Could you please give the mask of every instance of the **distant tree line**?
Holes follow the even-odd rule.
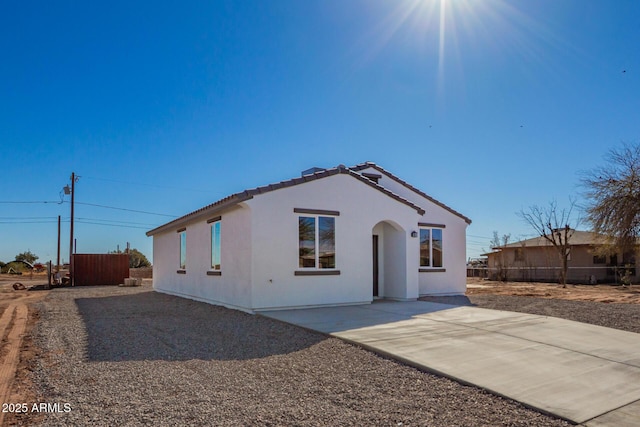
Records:
[[[151,264],[144,254],[142,254],[138,249],[133,248],[128,250],[129,260],[129,268],[135,268],[150,267]],[[125,253],[118,249],[110,252],[108,252],[114,254],[120,254]]]
[[[37,270],[45,267],[35,262],[40,258],[29,250],[16,255],[14,260],[7,263],[0,261],[0,273],[8,273],[10,272],[21,273],[29,269],[26,263],[32,266]],[[132,268],[151,267],[151,264],[144,254],[135,248],[128,251],[129,259],[129,267]],[[124,253],[120,250],[116,250],[108,253]]]

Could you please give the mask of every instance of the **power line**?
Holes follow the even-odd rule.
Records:
[[[115,224],[104,223],[82,220],[76,220],[77,223],[106,226],[126,228],[132,228],[148,230],[155,226],[139,226],[135,225]],[[32,220],[22,221],[18,220],[12,221],[0,221],[0,225],[6,224],[9,225],[35,224],[53,224],[57,223],[57,219],[55,220]],[[69,223],[69,220],[66,220],[65,223]]]
[[[0,220],[16,220],[35,219],[56,219],[58,218],[53,216],[39,217],[27,217],[22,216],[18,217],[0,217]]]
[[[109,209],[125,211],[144,214],[162,216],[174,218],[178,217],[176,216],[178,215],[173,215],[157,213],[150,212],[116,207],[96,204],[80,202],[75,201],[75,204],[104,208]],[[67,201],[65,201],[65,203],[70,203]]]
[[[76,221],[77,223],[95,225],[107,226],[123,228],[131,228],[148,230],[150,228],[148,227],[137,226],[127,225],[114,224],[98,223],[89,221],[77,220]]]
[[[481,239],[483,240],[472,238],[468,238],[465,240],[475,242],[488,242],[488,240]]]
[[[55,223],[58,221],[52,220],[43,220],[39,221],[0,221],[0,224],[40,224],[51,223]]]
[[[480,236],[475,235],[467,234],[468,237],[471,237],[485,239],[492,239],[492,237]]]
[[[111,220],[105,219],[92,218],[76,217],[76,219],[87,221],[98,221],[108,223],[124,224],[133,225],[139,225],[144,226],[157,227],[158,225],[159,224],[142,223],[138,222],[124,221]]]
[[[468,242],[472,242],[484,244],[488,242],[486,241],[481,241],[473,239],[469,239],[465,240]]]
[[[0,224],[13,224],[36,223],[52,223],[57,222],[57,217],[50,216],[44,217],[37,217],[0,217]],[[132,225],[143,226],[143,228],[150,228],[157,227],[158,224],[113,220],[81,217],[76,219],[87,221],[98,221],[101,223],[110,223],[118,225]],[[66,217],[61,218],[61,222],[65,223],[69,223],[70,219]]]
[[[55,201],[0,201],[0,204],[61,204],[61,202]]]
[[[112,182],[130,185],[134,185],[165,189],[177,190],[182,191],[191,191],[195,192],[208,193],[216,193],[210,190],[193,189],[181,187],[164,186],[155,184],[150,184],[144,183],[137,181],[128,181],[105,178],[91,177],[83,176],[83,179],[97,180],[99,181]]]

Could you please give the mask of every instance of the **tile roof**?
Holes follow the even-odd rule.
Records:
[[[459,217],[463,219],[467,224],[471,224],[472,220],[448,206],[430,196],[389,172],[384,169],[376,164],[372,162],[366,162],[359,164],[352,167],[349,169],[356,171],[360,171],[369,168],[374,168],[380,172],[385,174],[395,181],[409,189],[425,198],[435,204],[441,207]]]
[[[606,236],[601,235],[593,232],[574,230],[573,231],[569,238],[570,245],[600,245],[606,243]],[[534,247],[553,246],[550,242],[541,236],[493,248],[492,249],[514,248],[527,247]]]
[[[231,195],[183,216],[151,230],[146,233],[147,237],[179,226],[202,215],[208,215],[250,199],[257,195],[263,194],[280,189],[289,187],[324,178],[338,174],[346,174],[356,179],[398,201],[414,209],[421,215],[425,213],[424,209],[410,201],[398,195],[347,167],[343,165],[339,166],[277,183],[267,185],[246,190]]]

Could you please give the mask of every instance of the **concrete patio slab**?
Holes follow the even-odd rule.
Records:
[[[262,315],[332,335],[428,371],[439,373],[465,383],[472,384],[574,422],[592,426],[615,425],[640,425],[640,335],[622,331],[549,317],[427,302],[398,302],[380,301],[369,305],[263,312]]]
[[[611,426],[622,427],[637,427],[640,419],[640,401],[638,401],[617,410],[616,410],[594,419],[586,423],[586,427],[607,427]]]

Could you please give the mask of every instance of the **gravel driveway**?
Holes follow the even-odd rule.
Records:
[[[39,425],[152,425],[156,426],[191,425],[311,425],[548,426],[565,426],[571,424],[538,413],[510,400],[402,365],[341,341],[265,318],[153,292],[148,288],[95,287],[56,289],[39,305],[41,320],[34,331],[34,341],[43,351],[31,375],[44,401],[70,404],[72,411],[46,414]]]

